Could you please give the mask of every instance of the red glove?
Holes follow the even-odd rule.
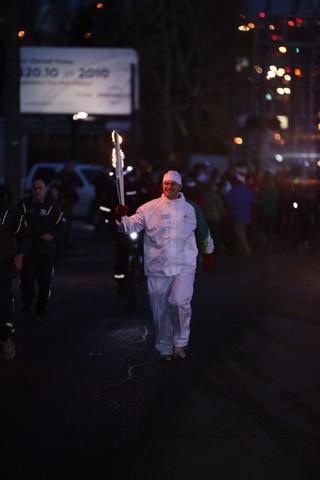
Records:
[[[203,254],[203,272],[207,273],[212,271],[213,267],[213,255],[212,253],[210,254]]]
[[[128,207],[125,205],[118,204],[115,208],[116,218],[116,220],[121,221],[121,217],[126,216],[128,211]]]

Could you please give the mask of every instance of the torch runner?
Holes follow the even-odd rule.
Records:
[[[112,153],[112,164],[115,169],[116,181],[116,185],[118,198],[120,205],[125,205],[124,190],[124,183],[123,168],[124,162],[123,164],[124,156],[122,149],[121,151],[120,145],[122,141],[122,138],[117,131],[114,130],[112,133],[112,139],[114,146]]]

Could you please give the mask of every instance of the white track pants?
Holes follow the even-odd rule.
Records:
[[[148,276],[148,290],[151,308],[155,327],[156,349],[163,355],[173,354],[173,347],[184,347],[188,345],[190,332],[191,310],[191,302],[193,294],[193,289],[195,272],[195,268],[184,268],[178,275],[170,277],[160,277]]]

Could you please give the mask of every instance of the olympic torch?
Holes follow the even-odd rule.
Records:
[[[121,205],[125,205],[124,190],[124,178],[123,174],[124,158],[124,154],[120,147],[122,142],[122,138],[117,131],[114,130],[112,133],[112,139],[114,146],[112,153],[112,164],[115,169],[116,183],[117,193],[119,202]]]

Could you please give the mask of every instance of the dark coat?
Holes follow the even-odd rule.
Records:
[[[18,210],[12,202],[0,198],[0,278],[16,277],[16,272],[13,261],[15,255],[20,253],[25,255],[30,249],[30,243],[31,239],[27,229],[24,217]]]
[[[62,211],[57,204],[48,195],[43,203],[34,202],[31,196],[19,202],[19,207],[20,213],[24,215],[28,227],[31,231],[32,243],[31,255],[45,254],[54,255],[56,248],[56,238],[66,227],[66,221]],[[48,242],[42,239],[41,236],[48,233],[52,234],[54,238],[52,241]]]

